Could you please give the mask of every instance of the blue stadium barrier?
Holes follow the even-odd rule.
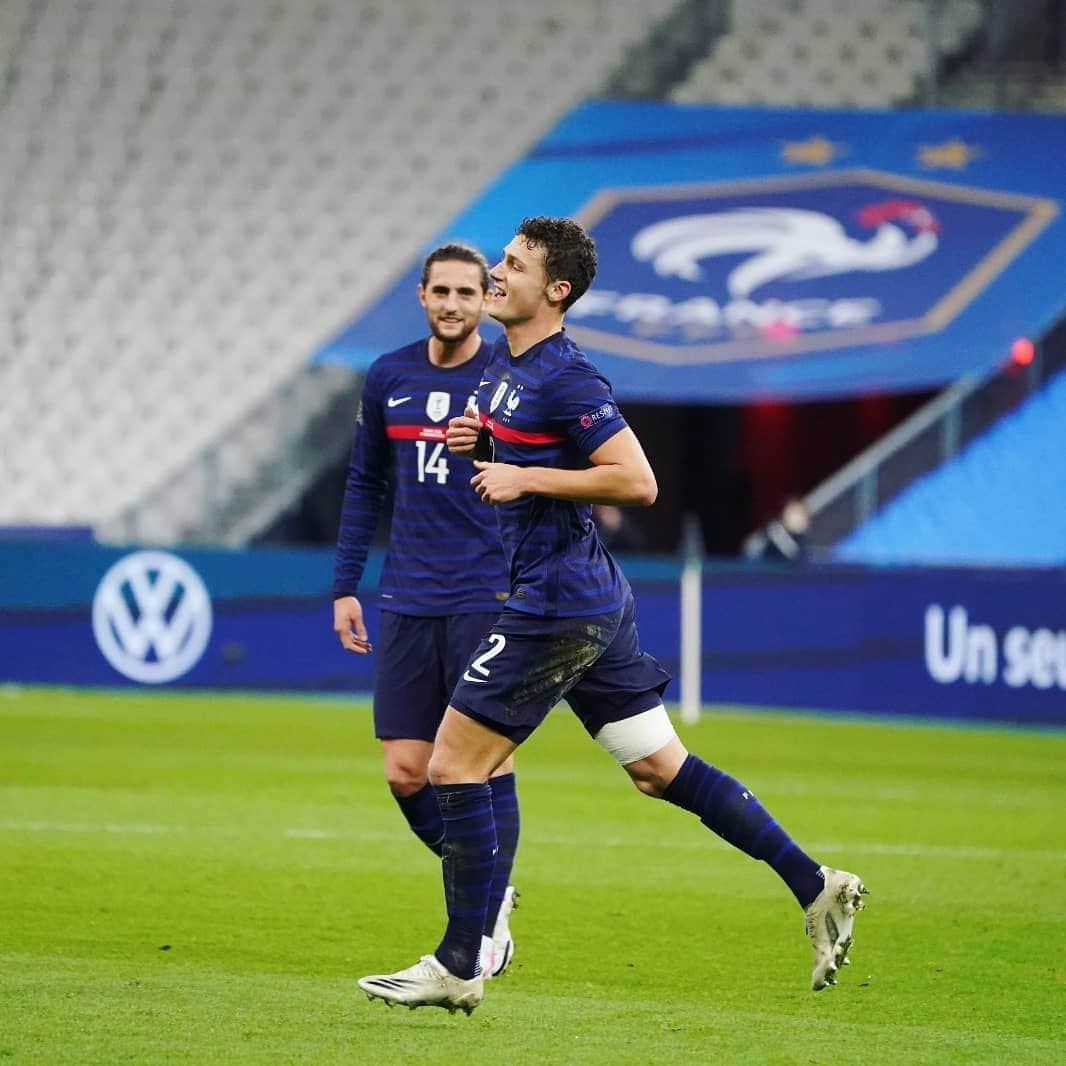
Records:
[[[843,565],[779,566],[732,563],[706,567],[703,579],[702,695],[707,702],[1066,726],[1066,570],[874,568]],[[94,686],[164,685],[184,688],[364,692],[370,688],[373,659],[343,652],[332,632],[330,550],[198,550],[163,552],[105,548],[85,543],[1,544],[0,549],[0,680],[7,683]],[[680,648],[679,564],[671,560],[622,560],[636,591],[643,646],[677,674]],[[366,597],[368,627],[376,632],[377,611],[372,594]],[[381,559],[372,557],[367,585],[374,583]],[[668,700],[679,696],[676,681],[667,689]]]
[[[875,516],[851,533],[833,552],[837,559],[860,563],[949,562],[1051,566],[1066,564],[1066,437],[1066,372],[1059,374],[1017,409],[971,443],[958,457],[914,482]]]

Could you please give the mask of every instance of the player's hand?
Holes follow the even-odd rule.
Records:
[[[449,451],[456,455],[465,456],[472,453],[476,444],[481,424],[472,409],[468,407],[462,416],[455,417],[450,420],[446,431],[446,442]]]
[[[527,490],[523,487],[524,473],[523,468],[510,464],[475,461],[474,466],[479,471],[471,480],[471,484],[484,502],[490,504],[499,504],[513,501],[525,495]]]
[[[362,607],[358,599],[353,596],[340,597],[334,601],[334,630],[337,634],[343,648],[357,654],[366,654],[372,651],[364,621]]]

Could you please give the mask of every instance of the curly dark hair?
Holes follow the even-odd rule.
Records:
[[[481,252],[474,247],[463,242],[455,241],[440,246],[430,252],[424,261],[421,274],[421,283],[423,287],[427,285],[431,266],[437,262],[448,261],[460,261],[469,263],[479,268],[482,291],[486,292],[490,290],[489,268],[486,258]]]
[[[538,216],[525,218],[516,231],[527,243],[545,248],[545,270],[549,281],[566,280],[571,284],[571,291],[560,307],[564,312],[586,292],[594,279],[597,268],[597,256],[594,242],[581,225],[568,218]]]

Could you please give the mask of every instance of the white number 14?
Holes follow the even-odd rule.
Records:
[[[446,456],[442,454],[445,447],[444,443],[436,443],[427,458],[427,442],[423,440],[415,440],[418,458],[418,483],[424,483],[428,476],[436,476],[438,485],[446,483],[449,470]]]

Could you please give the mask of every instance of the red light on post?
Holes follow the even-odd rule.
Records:
[[[1009,350],[1010,358],[1017,366],[1027,366],[1032,363],[1035,353],[1035,346],[1031,340],[1023,337],[1015,340],[1011,345]]]

